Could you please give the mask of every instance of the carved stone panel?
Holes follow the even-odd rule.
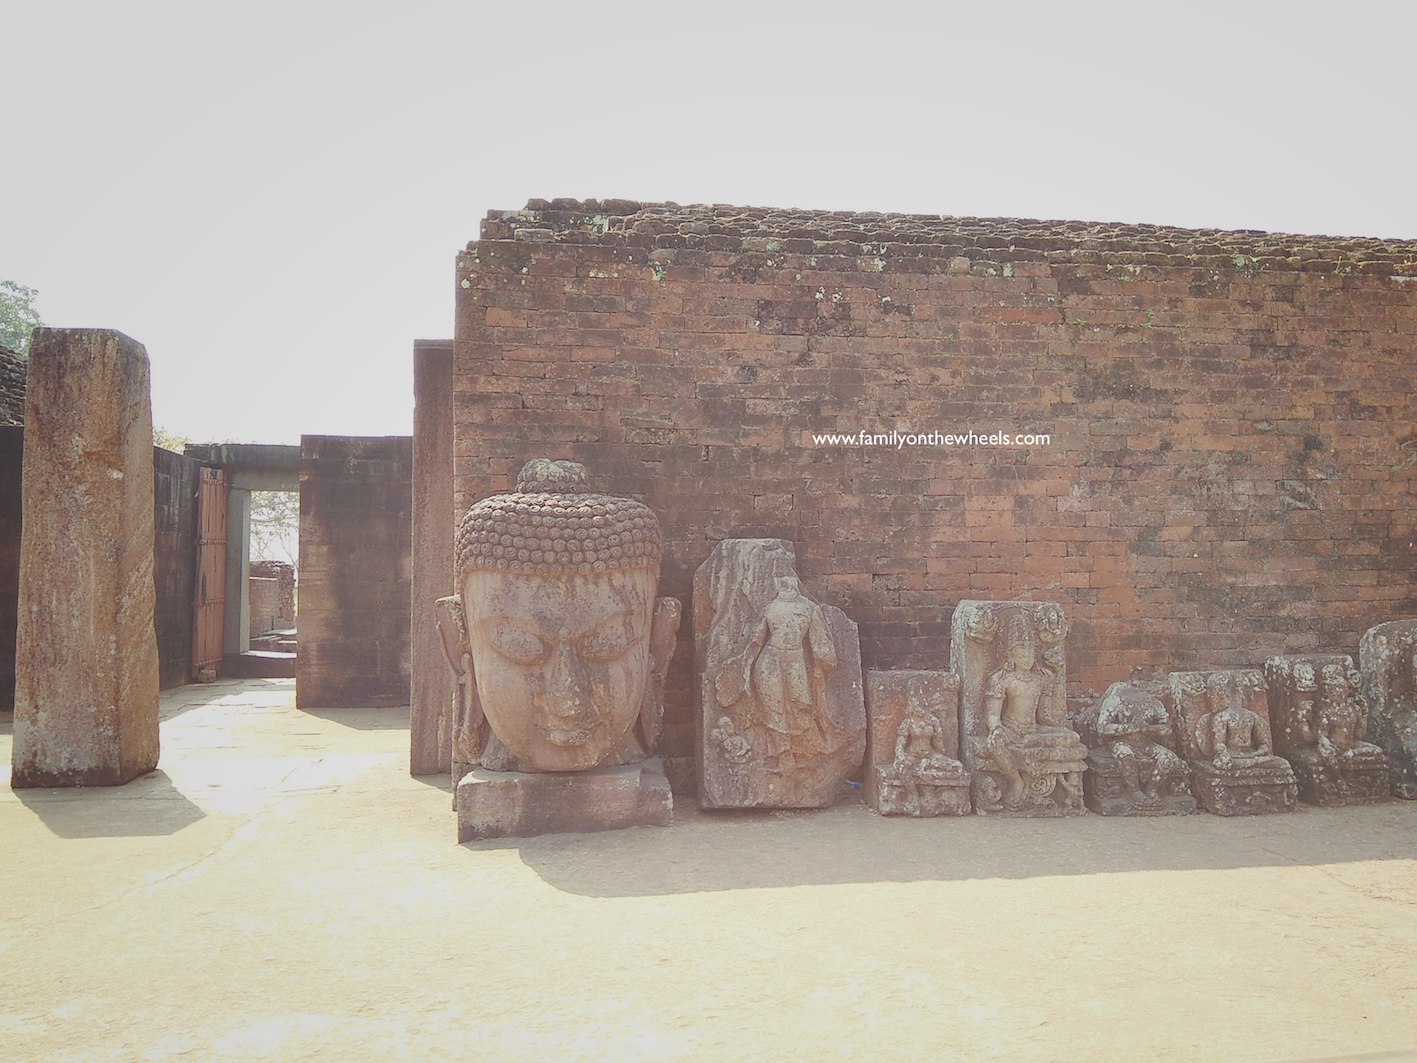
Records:
[[[1276,752],[1289,761],[1296,775],[1300,800],[1319,805],[1370,803],[1385,798],[1388,790],[1388,762],[1380,748],[1363,740],[1367,722],[1359,673],[1347,655],[1271,656],[1265,668]]]
[[[1170,694],[1164,682],[1119,682],[1112,685],[1095,705],[1083,711],[1075,722],[1088,750],[1084,789],[1085,803],[1090,810],[1104,815],[1155,816],[1195,812],[1197,805],[1191,790],[1189,765],[1179,753],[1174,724],[1166,705]]]
[[[857,626],[837,608],[818,604],[802,591],[796,575],[794,545],[779,539],[722,540],[695,573],[693,599],[696,664],[698,673],[696,729],[701,804],[707,808],[746,807],[822,807],[830,804],[863,760],[866,727]]]
[[[1194,792],[1202,807],[1217,815],[1244,815],[1288,812],[1296,809],[1298,784],[1288,762],[1274,754],[1264,673],[1256,668],[1199,672],[1175,672],[1169,678],[1173,711],[1183,752],[1192,766]]]
[[[1406,799],[1417,799],[1417,620],[1401,620],[1377,625],[1366,632],[1360,643],[1360,663],[1362,688],[1367,707],[1367,740],[1379,746],[1388,757],[1390,790],[1393,795]]]
[[[972,772],[974,809],[979,815],[1062,816],[1085,814],[1082,786],[1086,750],[1077,734],[1068,725],[1066,709],[1066,621],[1060,604],[1048,602],[1001,602],[966,600],[957,605],[952,619],[951,662],[961,681],[961,740],[964,765]]]
[[[917,816],[967,815],[971,812],[970,775],[959,759],[958,709],[959,679],[953,672],[943,671],[867,671],[866,675],[867,757],[862,789],[867,806],[880,814]]]

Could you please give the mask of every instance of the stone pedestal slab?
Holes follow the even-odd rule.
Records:
[[[39,329],[30,353],[26,418],[12,787],[118,785],[154,769],[158,760],[159,661],[154,625],[154,468],[148,361],[143,345],[110,330]]]
[[[605,831],[635,826],[666,826],[671,823],[673,802],[670,787],[657,758],[638,763],[569,773],[494,772],[479,768],[466,773],[457,785],[455,796],[459,842],[505,837],[523,837],[554,833]]]

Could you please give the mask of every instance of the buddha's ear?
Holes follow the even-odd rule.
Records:
[[[470,645],[461,595],[456,594],[438,599],[434,602],[435,615],[435,626],[440,638],[440,645],[445,659],[454,676],[460,680],[466,676],[465,657],[471,653]]]

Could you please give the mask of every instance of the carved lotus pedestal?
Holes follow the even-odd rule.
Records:
[[[1295,756],[1289,760],[1297,781],[1299,799],[1305,802],[1322,806],[1336,806],[1373,803],[1383,800],[1389,795],[1389,771],[1386,758],[1381,756],[1360,755],[1348,760],[1340,759],[1337,765]]]
[[[604,831],[636,826],[668,826],[672,821],[672,794],[658,758],[641,762],[580,772],[551,773],[497,772],[477,768],[460,779],[455,792],[459,842],[505,837],[524,837],[551,833]]]
[[[1085,814],[1082,780],[1086,767],[1086,747],[1066,722],[1066,622],[1060,604],[1047,602],[1002,602],[965,600],[957,604],[952,621],[951,662],[960,676],[961,749],[965,766],[972,772],[972,801],[976,814],[1015,817],[1061,817]]]
[[[892,764],[875,769],[878,798],[876,810],[883,815],[901,815],[922,818],[948,816],[964,816],[971,814],[971,775],[962,765],[939,770],[926,769],[903,773]]]
[[[1192,761],[1194,786],[1199,800],[1206,811],[1222,816],[1236,816],[1292,812],[1296,809],[1298,792],[1294,775],[1288,764],[1280,758],[1269,758],[1258,766],[1220,769],[1211,761]]]
[[[1168,695],[1163,683],[1121,682],[1113,684],[1097,704],[1079,715],[1077,727],[1087,747],[1087,771],[1083,778],[1084,800],[1089,811],[1108,816],[1157,816],[1195,813],[1197,805],[1191,789],[1189,767],[1175,751],[1174,727],[1163,699]]]
[[[1213,814],[1229,816],[1292,812],[1297,806],[1297,782],[1288,761],[1273,755],[1265,675],[1257,668],[1203,672],[1172,672],[1169,682],[1172,705],[1182,745],[1192,768],[1194,792],[1202,807]]]

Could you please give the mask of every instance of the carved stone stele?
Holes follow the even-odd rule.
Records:
[[[1273,753],[1264,673],[1255,668],[1201,672],[1175,672],[1169,676],[1172,706],[1183,751],[1192,767],[1194,791],[1203,808],[1212,813],[1226,816],[1291,812],[1297,805],[1297,783],[1289,763]]]
[[[1393,795],[1406,799],[1417,799],[1417,620],[1402,620],[1377,625],[1364,634],[1359,647],[1362,688],[1367,707],[1367,740],[1382,748],[1388,758],[1390,791]]]
[[[1111,685],[1101,699],[1077,717],[1077,728],[1088,749],[1084,789],[1085,803],[1090,810],[1104,815],[1149,816],[1192,813],[1198,807],[1191,791],[1189,766],[1178,753],[1174,725],[1165,703],[1170,697],[1164,682],[1119,682]]]
[[[860,767],[865,748],[865,717],[857,626],[837,608],[816,603],[802,591],[796,574],[794,545],[780,539],[740,539],[721,541],[695,573],[693,599],[696,666],[698,672],[696,730],[701,805],[707,808],[752,807],[799,808],[828,806],[839,793],[847,779]]]
[[[1362,698],[1360,676],[1347,655],[1270,656],[1265,667],[1270,713],[1276,752],[1289,761],[1295,773],[1300,800],[1324,806],[1374,802],[1386,798],[1389,784],[1387,758],[1377,746],[1365,741],[1366,714]]]
[[[867,755],[862,789],[867,806],[880,814],[922,817],[970,814],[970,774],[959,759],[958,720],[959,678],[947,671],[866,671]]]
[[[1060,604],[1048,602],[1004,602],[964,600],[954,610],[951,635],[951,662],[961,681],[961,739],[964,764],[972,773],[974,809],[980,815],[1053,817],[1085,814],[1082,784],[1087,749],[1068,724],[1066,710],[1066,621]]]
[[[661,553],[658,519],[643,503],[591,492],[583,465],[540,458],[523,466],[515,491],[476,502],[461,521],[457,537],[459,594],[437,602],[439,638],[458,685],[452,757],[460,840],[516,833],[603,829],[667,821],[667,788],[654,764],[627,773],[616,769],[644,761],[658,740],[662,718],[662,685],[681,615],[677,600],[655,597]],[[623,789],[633,782],[646,800],[630,800]],[[539,773],[569,773],[553,786]]]

